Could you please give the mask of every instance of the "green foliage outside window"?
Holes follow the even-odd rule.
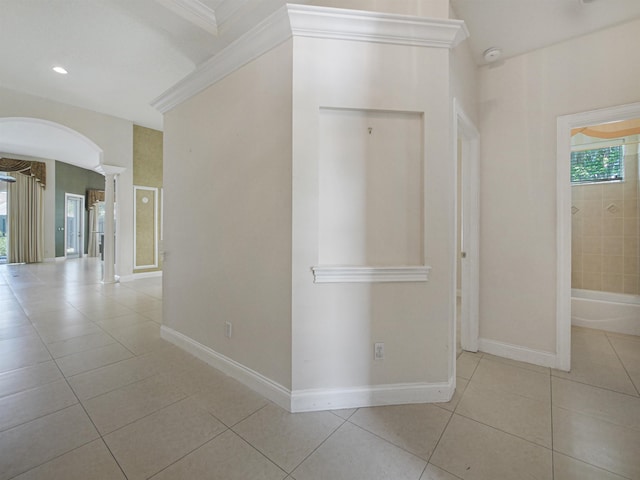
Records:
[[[619,181],[623,180],[623,146],[615,146],[596,149],[573,152],[571,154],[571,183],[578,183],[603,182],[612,181]]]

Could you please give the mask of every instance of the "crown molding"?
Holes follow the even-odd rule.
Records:
[[[218,31],[216,16],[215,12],[210,8],[198,0],[155,0],[159,3],[176,14],[213,35],[217,35]]]
[[[287,7],[291,22],[292,35],[296,36],[393,44],[411,46],[453,48],[470,36],[463,20],[438,19],[346,9],[289,4]]]
[[[164,114],[208,87],[216,83],[233,72],[277,46],[292,36],[286,8],[281,8],[261,22],[255,27],[198,67],[190,74],[153,101],[151,105]]]
[[[463,21],[443,19],[431,19],[419,17],[333,8],[286,4],[217,54],[196,68],[196,70],[151,102],[152,106],[164,114],[208,87],[287,40],[293,36],[333,39],[423,47],[452,48],[468,37],[469,33]]]
[[[102,164],[95,168],[95,171],[104,175],[118,175],[126,171],[125,167],[116,166],[110,165]]]

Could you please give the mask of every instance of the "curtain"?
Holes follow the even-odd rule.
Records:
[[[44,187],[46,184],[46,165],[44,162],[30,161],[26,161],[8,158],[4,158],[0,157],[0,171],[9,172],[19,172],[25,175],[35,177]]]
[[[21,174],[12,174],[16,179],[15,183],[8,184],[8,210],[7,214],[8,220],[9,240],[8,263],[34,263],[43,261],[44,227],[43,185],[34,177]]]
[[[105,194],[104,190],[89,189],[87,192],[87,200],[86,204],[88,209],[94,206],[96,203],[105,201]]]

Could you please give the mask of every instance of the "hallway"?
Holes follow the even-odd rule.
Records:
[[[162,279],[152,278],[114,285],[101,285],[101,264],[94,258],[62,262],[0,267],[0,480],[9,479],[262,479],[391,479],[396,480],[507,479],[604,480],[640,478],[640,338],[577,328],[573,330],[573,372],[566,373],[486,355],[463,352],[458,358],[458,390],[448,404],[407,405],[297,414],[289,414],[252,391],[160,338]]]

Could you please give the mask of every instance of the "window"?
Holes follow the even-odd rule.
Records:
[[[571,152],[571,180],[572,184],[600,182],[622,181],[624,176],[623,161],[623,146],[614,146],[602,148]]]

